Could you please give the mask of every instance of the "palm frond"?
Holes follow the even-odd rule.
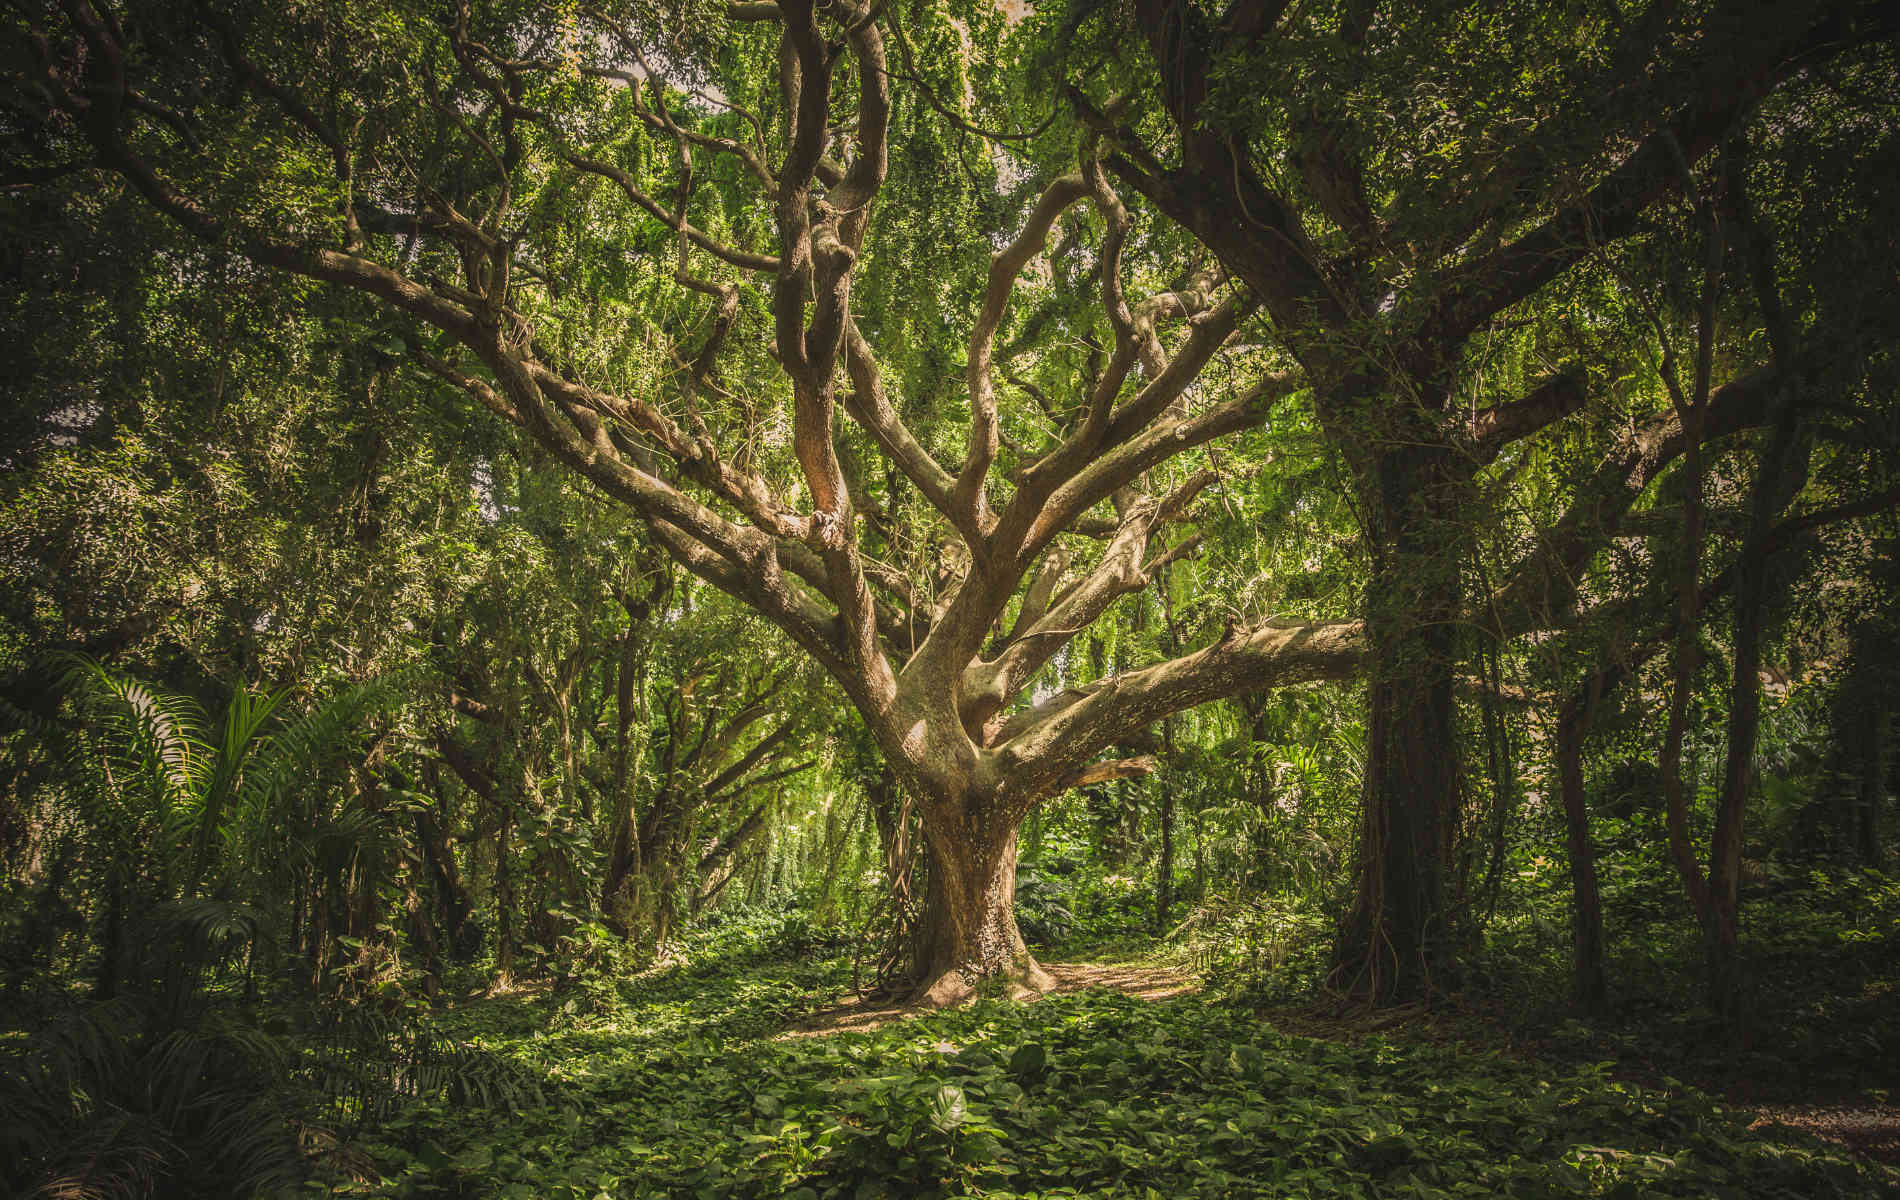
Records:
[[[123,797],[124,786],[137,779],[149,788],[161,825],[171,826],[197,811],[214,769],[216,755],[207,738],[204,710],[190,697],[165,691],[81,654],[62,654],[53,659],[65,694],[72,700],[82,723],[82,731],[118,770],[108,784]]]
[[[365,719],[379,710],[410,681],[406,673],[396,672],[368,680],[345,689],[302,714],[280,725],[253,751],[251,768],[245,773],[238,803],[248,807],[267,800],[301,778],[308,778]]]
[[[228,802],[241,787],[248,760],[268,753],[269,737],[261,732],[288,695],[287,691],[255,692],[241,688],[234,693],[226,708],[220,739],[205,784],[194,830],[184,886],[186,896],[193,894],[204,874],[214,838],[219,837]]]

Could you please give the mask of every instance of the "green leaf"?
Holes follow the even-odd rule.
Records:
[[[1040,1044],[1031,1042],[1020,1046],[1010,1057],[1008,1067],[1011,1072],[1019,1077],[1032,1078],[1040,1076],[1047,1066],[1048,1056],[1046,1048]]]
[[[944,1084],[936,1092],[931,1101],[931,1124],[941,1132],[951,1132],[963,1124],[967,1116],[967,1101],[963,1089],[955,1084]]]

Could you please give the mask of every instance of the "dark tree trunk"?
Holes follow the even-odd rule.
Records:
[[[442,975],[441,941],[427,905],[423,902],[417,882],[416,871],[405,869],[401,875],[403,904],[408,921],[412,942],[424,961],[423,993],[431,997],[438,992]]]
[[[416,826],[424,868],[432,883],[441,913],[441,926],[449,953],[459,956],[466,953],[467,924],[473,905],[457,869],[452,848],[433,812],[421,808],[416,815]]]
[[[637,821],[631,806],[625,821],[619,823],[611,847],[601,895],[601,908],[622,937],[646,936],[654,946],[665,940],[671,930],[671,891],[680,871],[677,856],[685,851],[683,841],[676,845],[675,831],[684,817],[685,803],[670,786],[664,787],[650,799],[644,821]]]
[[[125,883],[114,873],[109,875],[106,891],[106,908],[100,942],[100,952],[93,983],[92,998],[96,1001],[109,1000],[118,994],[120,980],[120,970],[124,953],[126,914]]]
[[[930,856],[924,904],[912,944],[912,961],[919,984],[913,998],[934,1006],[953,1004],[969,996],[982,981],[1002,979],[1013,996],[1044,992],[1055,982],[1028,951],[1013,912],[1018,840],[1012,825],[1006,837],[982,837],[968,830],[949,835],[925,827]]]
[[[1607,1009],[1607,988],[1604,965],[1604,942],[1595,855],[1590,830],[1582,763],[1582,744],[1589,720],[1589,705],[1572,702],[1566,706],[1558,721],[1557,752],[1560,791],[1564,808],[1573,897],[1573,972],[1576,1001],[1582,1012],[1596,1017]]]
[[[1865,866],[1885,870],[1881,830],[1881,811],[1885,802],[1887,781],[1891,764],[1890,741],[1892,714],[1888,704],[1877,702],[1870,706],[1866,719],[1859,772],[1855,790],[1856,804],[1851,827],[1858,856]]]
[[[609,847],[599,901],[600,908],[610,926],[623,937],[632,936],[631,906],[622,904],[629,879],[640,867],[639,840],[633,812],[629,812],[616,821]]]
[[[22,932],[23,950],[7,978],[7,996],[16,998],[20,995],[26,979],[56,965],[60,934],[64,923],[60,919],[61,897],[67,885],[76,856],[71,842],[63,840],[52,846],[47,858],[48,866],[47,878],[35,897],[33,914]]]
[[[1733,660],[1723,786],[1711,840],[1708,870],[1710,909],[1705,925],[1709,946],[1711,1004],[1733,1017],[1740,1014],[1743,990],[1736,957],[1739,920],[1739,885],[1747,798],[1753,776],[1761,709],[1760,666],[1770,581],[1767,537],[1774,519],[1807,477],[1808,443],[1797,435],[1789,385],[1784,385],[1776,402],[1780,409],[1773,437],[1765,450],[1752,498],[1752,525],[1734,569],[1737,577],[1733,631]]]
[[[1424,998],[1453,982],[1460,934],[1448,884],[1461,798],[1460,745],[1452,690],[1458,650],[1460,534],[1452,522],[1464,491],[1448,453],[1425,446],[1387,451],[1379,465],[1378,487],[1363,489],[1368,500],[1385,508],[1370,527],[1383,545],[1376,553],[1367,599],[1369,653],[1368,722],[1357,896],[1342,928],[1333,971],[1334,985],[1350,995],[1379,1004]]]

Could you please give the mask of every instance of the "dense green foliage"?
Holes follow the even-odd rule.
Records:
[[[1894,1187],[1900,996],[1896,703],[1900,690],[1900,15],[1887,3],[1106,3],[319,0],[18,0],[0,14],[0,1190],[41,1195],[1246,1195],[1869,1195]],[[1107,956],[1189,975],[1204,992],[1156,1003],[1098,993],[1005,1003],[1052,981],[1044,965]],[[973,1005],[860,1032],[774,1040],[851,995]],[[1885,1134],[1847,1151],[1746,1126],[1804,1104],[1857,1113]]]

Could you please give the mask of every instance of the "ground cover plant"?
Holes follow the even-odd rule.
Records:
[[[1198,995],[1154,1002],[1100,989],[1021,1005],[1002,999],[896,1021],[872,1032],[781,1037],[840,985],[839,965],[768,952],[740,974],[730,962],[622,987],[622,1003],[585,1021],[562,1017],[558,996],[458,1010],[454,1025],[546,1075],[554,1101],[528,1109],[479,1111],[443,1104],[416,1106],[371,1134],[362,1149],[384,1179],[346,1192],[398,1196],[1000,1196],[1875,1196],[1900,1184],[1900,1176],[1798,1135],[1769,1139],[1745,1131],[1750,1117],[1690,1088],[1641,1086],[1616,1079],[1608,1062],[1550,1068],[1462,1045],[1376,1034],[1347,1042],[1285,1034],[1249,1006]]]

